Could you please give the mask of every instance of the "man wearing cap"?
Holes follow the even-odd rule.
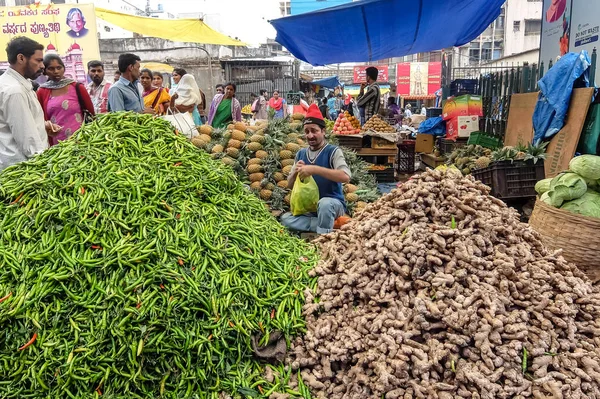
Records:
[[[351,172],[345,160],[342,150],[335,146],[327,143],[325,139],[325,123],[322,115],[317,105],[311,104],[304,120],[304,131],[309,148],[302,149],[297,153],[293,167],[288,179],[288,188],[292,189],[298,175],[302,179],[312,176],[318,186],[320,195],[316,214],[311,214],[295,216],[288,212],[281,216],[281,223],[291,230],[302,232],[315,232],[320,235],[332,232],[335,220],[345,214],[346,208],[342,185],[350,181]]]
[[[378,114],[380,107],[380,99],[381,95],[379,86],[376,83],[378,76],[378,69],[374,67],[370,67],[366,69],[366,77],[367,83],[362,83],[357,104],[359,108],[364,108],[365,112],[365,121],[367,121],[374,115]],[[365,88],[367,89],[365,93]]]

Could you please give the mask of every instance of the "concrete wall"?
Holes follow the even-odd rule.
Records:
[[[534,64],[538,64],[539,60],[539,49],[534,49],[522,53],[510,55],[483,65],[486,67],[517,66],[523,66],[526,62],[530,65]]]
[[[543,1],[508,0],[506,4],[506,18],[505,29],[504,52],[504,57],[514,54],[525,52],[534,49],[539,48],[540,44],[540,37],[541,31],[534,35],[525,35],[525,30],[526,20],[542,20],[542,15]],[[517,31],[514,30],[514,21],[520,21],[520,29]]]

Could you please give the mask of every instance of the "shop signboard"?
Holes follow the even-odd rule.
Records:
[[[546,69],[551,59],[554,64],[559,57],[569,52],[571,41],[574,39],[571,34],[571,28],[572,24],[571,20],[572,0],[543,0],[542,26],[540,52],[540,63],[543,61]],[[595,3],[584,0],[580,3]]]
[[[354,66],[354,70],[353,83],[357,84],[366,83],[366,69],[370,67],[366,65],[364,66]],[[377,81],[381,83],[387,83],[389,78],[389,67],[381,65],[374,66],[378,69],[378,77]]]
[[[414,97],[421,98],[434,96],[436,91],[440,89],[441,85],[441,77],[442,67],[441,62],[414,62],[410,63],[401,63],[397,64],[396,76],[397,90],[398,95],[404,97]]]
[[[43,45],[45,54],[57,54],[62,58],[65,64],[65,76],[80,82],[87,82],[87,62],[100,58],[94,4],[32,4],[28,6],[6,7],[0,7],[0,24],[2,28],[2,34],[0,38],[0,49],[4,50],[11,39],[16,36],[27,36]],[[3,50],[0,59],[0,69],[5,70],[8,66],[6,54]]]
[[[587,0],[572,0],[572,6],[570,40],[570,52],[580,53],[583,50],[587,50],[591,60],[592,53],[594,48],[600,49],[600,2]],[[595,83],[600,82],[600,67],[596,67],[596,76]]]

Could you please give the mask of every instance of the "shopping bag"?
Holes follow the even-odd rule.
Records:
[[[294,216],[302,215],[307,213],[316,212],[320,197],[319,193],[319,189],[313,177],[311,175],[303,181],[298,175],[296,178],[295,184],[292,190],[290,202],[291,211]]]
[[[161,118],[170,122],[173,127],[177,130],[179,134],[183,135],[189,138],[192,138],[198,135],[196,127],[191,114],[187,112],[185,113],[173,113],[170,109],[167,111],[167,115],[162,116]]]

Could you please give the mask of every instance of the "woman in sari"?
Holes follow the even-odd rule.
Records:
[[[50,121],[61,128],[57,135],[48,138],[50,146],[56,145],[60,141],[66,140],[76,131],[80,128],[85,119],[86,113],[91,116],[95,115],[94,106],[84,84],[77,83],[72,79],[65,77],[65,64],[58,55],[50,54],[44,57],[45,73],[48,78],[47,82],[41,85],[37,92],[38,99],[44,112],[45,120]]]
[[[202,104],[202,97],[198,86],[194,77],[181,68],[175,68],[172,74],[173,81],[175,85],[171,90],[172,96],[172,106],[180,112],[190,112],[196,126],[201,126],[202,123],[198,109],[198,105]]]
[[[164,80],[162,74],[159,72],[153,72],[152,77],[152,83],[154,87],[160,88],[164,87]]]
[[[167,90],[161,87],[153,86],[153,77],[152,72],[148,69],[143,69],[140,73],[140,82],[143,88],[143,97],[145,106],[154,109],[157,115],[164,115],[169,106],[171,98]]]
[[[274,119],[284,119],[287,115],[287,106],[286,102],[283,98],[279,96],[278,90],[273,91],[273,97],[269,100],[268,107],[270,109],[274,109],[275,113]]]
[[[241,107],[239,102],[235,97],[236,85],[232,83],[228,83],[225,87],[225,91],[224,94],[217,94],[213,100],[209,111],[208,120],[208,124],[216,128],[226,127],[231,122],[242,122]]]

